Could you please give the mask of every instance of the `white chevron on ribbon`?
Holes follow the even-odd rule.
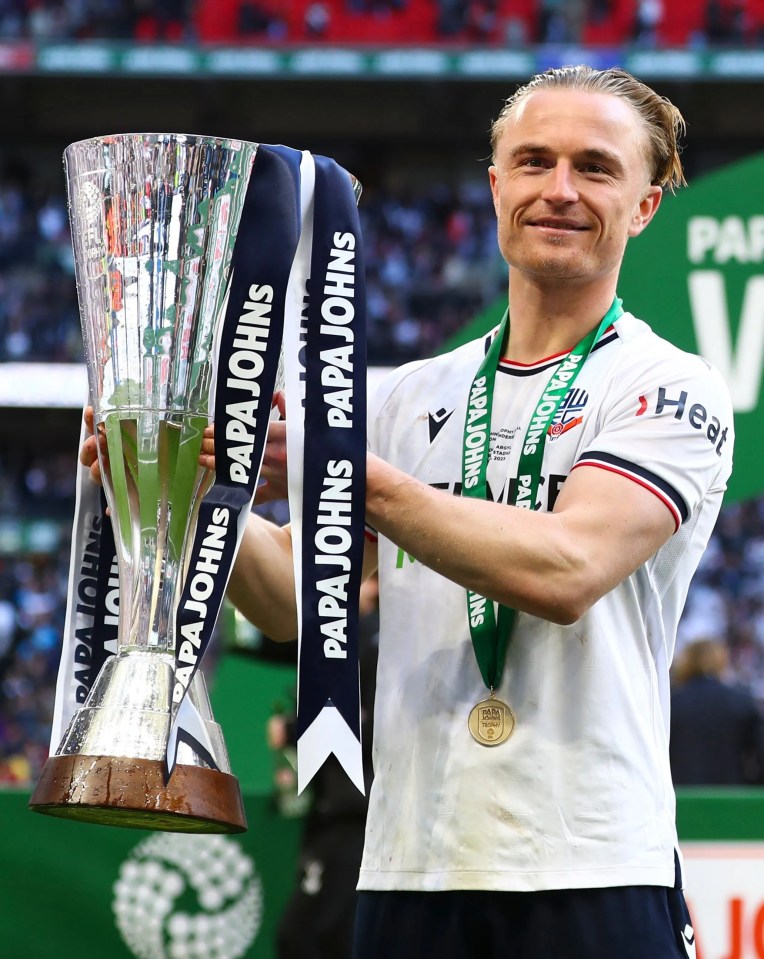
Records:
[[[300,737],[297,744],[298,793],[301,793],[328,757],[334,754],[351,780],[361,793],[365,794],[361,743],[335,706],[329,702]]]

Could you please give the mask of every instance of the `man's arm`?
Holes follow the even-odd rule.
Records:
[[[675,530],[675,521],[667,506],[652,493],[627,478],[596,467],[578,467],[568,476],[551,514],[453,495],[430,487],[370,454],[367,469],[367,519],[377,530],[420,561],[450,579],[504,605],[565,625],[577,621],[592,605],[650,558]]]
[[[297,638],[297,616],[291,530],[289,526],[281,527],[257,514],[249,513],[226,591],[227,597],[242,614],[272,640],[286,642]],[[260,476],[262,484],[256,492],[256,501],[261,503],[286,498],[288,490],[285,423],[273,420],[269,426],[268,438]],[[201,465],[211,470],[215,470],[214,426],[205,428],[199,460]],[[279,411],[284,414],[284,397],[278,393]]]
[[[270,638],[277,641],[288,641],[297,637],[297,614],[294,590],[295,585],[292,562],[292,538],[289,526],[281,527],[252,512],[248,519],[228,584],[227,596],[236,608]]]
[[[280,527],[255,513],[250,513],[228,584],[227,597],[241,613],[271,639],[282,642],[293,640],[297,637],[297,609],[293,563],[291,526]],[[270,425],[260,476],[262,484],[257,491],[255,502],[262,503],[286,498],[288,493],[287,476],[286,435],[284,421],[273,421]],[[214,445],[214,428],[208,427],[205,431],[199,462],[210,470],[215,468]],[[364,552],[363,579],[371,574],[377,566],[376,544],[367,543]],[[284,413],[283,397],[279,394],[279,410]]]
[[[294,640],[297,635],[297,612],[293,566],[291,526],[280,527],[253,513],[249,517],[227,588],[227,597],[240,612],[270,638],[279,642]],[[366,542],[364,551],[363,574],[364,579],[376,569],[377,561],[376,544]]]

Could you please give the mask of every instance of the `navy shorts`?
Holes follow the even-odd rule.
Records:
[[[695,959],[695,941],[688,910],[681,890],[650,885],[596,889],[525,892],[452,891],[444,892],[362,892],[358,893],[353,959],[689,959]]]

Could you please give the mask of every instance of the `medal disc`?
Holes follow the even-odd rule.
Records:
[[[474,739],[482,745],[491,746],[503,743],[511,736],[515,723],[515,718],[509,706],[494,696],[486,700],[480,702],[471,710],[468,721],[468,727]]]

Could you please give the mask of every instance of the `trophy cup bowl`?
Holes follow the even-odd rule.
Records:
[[[232,774],[221,730],[213,718],[202,670],[196,671],[187,696],[204,723],[216,769],[184,742],[179,742],[176,767],[165,784],[165,751],[171,724],[175,641],[175,615],[185,579],[188,548],[193,539],[199,503],[214,476],[198,464],[203,431],[210,421],[214,396],[213,357],[217,322],[223,311],[232,250],[257,146],[243,141],[178,134],[126,134],[91,139],[70,145],[64,153],[77,283],[89,385],[97,430],[105,437],[106,455],[99,457],[116,546],[119,581],[118,649],[103,665],[84,703],[76,710],[55,753],[47,760],[29,805],[35,811],[60,817],[131,827],[191,832],[239,832],[247,828],[238,781]]]

